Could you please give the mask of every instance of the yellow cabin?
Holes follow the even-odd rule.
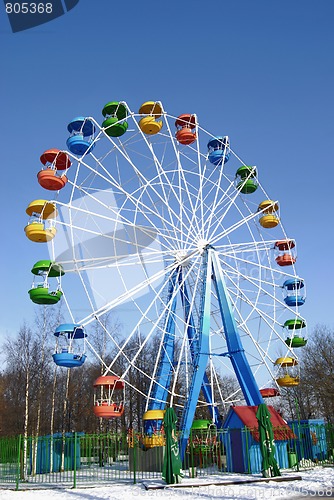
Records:
[[[281,387],[293,387],[299,385],[300,381],[300,378],[295,368],[298,364],[298,360],[294,358],[289,356],[284,356],[286,357],[281,357],[276,360],[274,364],[278,367],[278,374],[276,379],[276,383]]]
[[[149,115],[142,118],[139,122],[139,126],[143,133],[150,135],[154,135],[158,133],[161,129],[163,125],[162,121],[156,119],[162,116],[162,108],[161,103],[152,101],[147,102],[143,103],[139,110],[139,114]]]
[[[279,206],[278,203],[272,200],[265,200],[258,205],[258,211],[261,212],[261,216],[259,220],[260,225],[265,228],[272,228],[276,227],[279,223],[279,218],[277,214],[279,210]]]
[[[55,220],[57,213],[56,205],[52,202],[45,200],[33,200],[28,206],[26,210],[27,216],[29,214],[30,220],[24,230],[28,239],[34,242],[47,242],[52,240],[56,236]]]
[[[151,448],[165,445],[165,437],[163,429],[163,422],[165,410],[158,410],[149,410],[145,412],[143,416],[144,426],[144,432],[143,443],[146,448]]]

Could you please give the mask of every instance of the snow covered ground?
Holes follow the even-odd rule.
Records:
[[[245,500],[261,498],[270,499],[281,499],[290,498],[309,499],[317,497],[334,498],[334,467],[317,467],[313,469],[296,473],[290,472],[283,474],[284,477],[302,476],[301,480],[278,482],[273,481],[250,484],[224,485],[209,485],[210,481],[224,483],[237,480],[243,481],[253,479],[259,479],[260,476],[249,476],[233,474],[207,477],[203,479],[183,479],[182,484],[190,486],[180,488],[166,487],[162,489],[146,489],[142,482],[135,485],[127,483],[111,483],[107,486],[88,488],[67,489],[63,488],[51,489],[25,489],[22,484],[19,491],[0,489],[0,500],[114,500],[131,500],[135,498],[180,499],[198,499],[207,500],[219,498]],[[145,481],[150,486],[163,485],[162,481],[157,480]],[[196,487],[191,485],[204,482],[207,484]]]

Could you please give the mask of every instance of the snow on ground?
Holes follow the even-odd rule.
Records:
[[[270,499],[281,499],[290,498],[309,499],[317,497],[334,498],[334,467],[318,467],[311,470],[293,473],[284,473],[284,477],[301,476],[302,480],[282,482],[271,481],[252,484],[224,485],[213,485],[208,484],[197,487],[174,488],[168,487],[161,489],[152,489],[146,490],[142,482],[135,485],[127,483],[118,483],[114,482],[107,486],[88,488],[67,489],[63,488],[53,489],[25,489],[22,484],[19,491],[0,489],[0,500],[128,500],[136,498],[179,499],[187,500],[198,499],[207,500],[219,498],[245,500],[261,498]],[[206,477],[204,482],[226,482],[230,480],[250,480],[252,476],[230,474],[230,475]],[[204,480],[184,479],[181,484],[188,484],[203,483]],[[144,482],[150,485],[164,484],[160,480],[151,481]],[[256,475],[253,479],[257,479],[261,476]]]

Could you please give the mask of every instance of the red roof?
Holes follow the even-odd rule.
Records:
[[[257,406],[236,406],[231,408],[236,414],[245,426],[249,428],[252,434],[253,438],[257,441],[259,441],[258,425],[258,421],[256,417],[256,413],[258,408]],[[274,440],[282,440],[295,439],[296,437],[290,428],[287,423],[277,411],[271,406],[267,406],[271,416],[270,419],[273,427],[274,435]]]

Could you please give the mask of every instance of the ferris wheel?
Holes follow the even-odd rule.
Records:
[[[279,202],[268,195],[260,183],[261,171],[240,158],[226,135],[213,135],[202,128],[196,114],[168,115],[160,102],[145,102],[136,113],[124,102],[111,102],[104,106],[101,121],[91,117],[77,117],[68,124],[67,150],[49,149],[41,155],[42,168],[38,174],[38,181],[42,187],[55,195],[51,200],[38,199],[30,203],[26,211],[30,218],[25,230],[27,237],[34,242],[48,242],[50,259],[36,262],[32,269],[35,279],[29,295],[36,304],[54,304],[61,300],[65,301],[70,322],[57,328],[54,361],[61,366],[72,367],[81,366],[86,358],[84,346],[88,345],[104,365],[106,373],[94,384],[107,390],[104,399],[107,410],[97,398],[95,415],[111,418],[122,414],[126,405],[126,387],[130,385],[142,394],[145,405],[144,420],[148,426],[153,420],[158,425],[166,405],[177,407],[180,425],[186,439],[197,408],[206,406],[215,425],[220,426],[224,409],[233,403],[260,404],[264,397],[277,395],[279,388],[299,384],[297,348],[305,345],[305,321],[298,311],[305,301],[304,282],[296,273],[296,242],[285,233],[281,222]],[[109,337],[114,355],[110,362],[102,359],[89,341],[89,331],[95,323]],[[122,335],[112,335],[104,319],[109,314],[121,317],[124,324]],[[224,382],[226,376],[234,376],[239,384],[229,392]],[[147,349],[154,346],[155,357],[144,363],[143,358]],[[122,404],[111,403],[111,395],[117,391],[122,394]],[[136,386],[134,372],[144,381],[146,389]]]

